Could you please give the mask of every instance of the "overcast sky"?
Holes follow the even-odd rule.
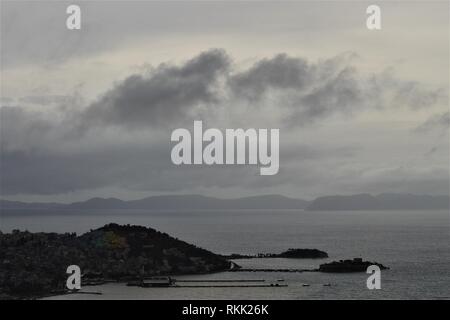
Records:
[[[66,30],[66,2],[9,2],[1,1],[1,194],[2,198],[32,201],[75,201],[97,196],[131,199],[160,194],[194,193],[223,197],[268,194],[278,194],[307,199],[330,194],[405,192],[424,194],[449,194],[449,2],[381,2],[382,30],[369,32],[366,27],[366,2],[117,2],[79,2],[82,12],[82,30]],[[260,176],[258,167],[251,166],[174,166],[170,159],[170,132],[179,126],[192,130],[193,120],[203,120],[208,128],[280,128],[280,172],[273,176]]]

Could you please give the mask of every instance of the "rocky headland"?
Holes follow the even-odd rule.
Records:
[[[81,268],[83,282],[101,281],[105,280],[124,281],[138,278],[165,275],[211,273],[229,269],[231,264],[228,260],[209,251],[197,247],[150,228],[139,226],[109,224],[79,236],[74,233],[59,234],[55,233],[40,233],[22,232],[17,230],[7,234],[0,233],[0,298],[30,298],[65,292],[67,276],[66,272],[68,265],[77,265]]]

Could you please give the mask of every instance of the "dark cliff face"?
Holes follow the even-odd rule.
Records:
[[[77,237],[75,234],[33,233],[16,231],[10,234],[0,234],[0,293],[18,297],[38,295],[51,292],[53,290],[64,290],[67,277],[66,268],[73,264],[80,266],[84,278],[93,277],[118,280],[123,280],[145,276],[180,274],[205,273],[223,270],[229,268],[230,264],[227,260],[211,252],[179,240],[150,228],[135,226],[122,226],[114,224],[110,224]]]

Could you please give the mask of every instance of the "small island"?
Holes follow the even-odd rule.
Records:
[[[329,255],[325,252],[317,249],[293,249],[291,248],[286,251],[281,253],[277,255],[277,257],[284,258],[300,258],[305,259],[309,258],[312,259],[327,258],[328,256]]]
[[[236,254],[236,253],[222,257],[229,259],[241,259],[264,258],[284,258],[307,259],[315,259],[326,258],[329,256],[326,252],[316,249],[297,249],[291,248],[286,251],[279,253],[259,253],[255,255],[250,255]]]
[[[381,264],[374,262],[364,261],[360,258],[355,258],[352,260],[345,260],[335,261],[328,263],[320,265],[318,271],[322,272],[335,273],[339,273],[362,272],[366,272],[367,268],[372,265],[376,265],[382,270],[389,269]]]

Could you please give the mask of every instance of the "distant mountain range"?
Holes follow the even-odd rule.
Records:
[[[162,210],[167,209],[171,210],[190,209],[305,209],[310,202],[302,199],[295,199],[277,195],[268,195],[248,197],[232,199],[222,199],[197,195],[165,195],[148,197],[143,199],[126,201],[115,198],[93,198],[86,201],[70,203],[71,204],[45,203],[27,203],[15,201],[0,200],[0,208],[5,209],[141,209]]]
[[[327,196],[317,198],[308,205],[307,210],[317,211],[338,210],[409,210],[432,209],[449,209],[449,196],[436,196],[424,195],[402,194],[385,193],[375,196],[368,194],[360,194],[345,196]]]
[[[279,195],[267,195],[229,199],[222,199],[197,195],[169,195],[148,197],[143,199],[126,201],[115,198],[92,198],[86,201],[67,204],[57,203],[29,203],[16,201],[0,200],[0,209],[65,209],[82,210],[101,209],[105,210],[112,209],[129,209],[170,210],[221,209],[225,210],[234,209],[302,209],[314,211],[364,210],[408,210],[431,209],[449,209],[449,196],[438,196],[384,193],[379,195],[361,194],[345,196],[330,196],[320,197],[312,201],[290,198]]]

